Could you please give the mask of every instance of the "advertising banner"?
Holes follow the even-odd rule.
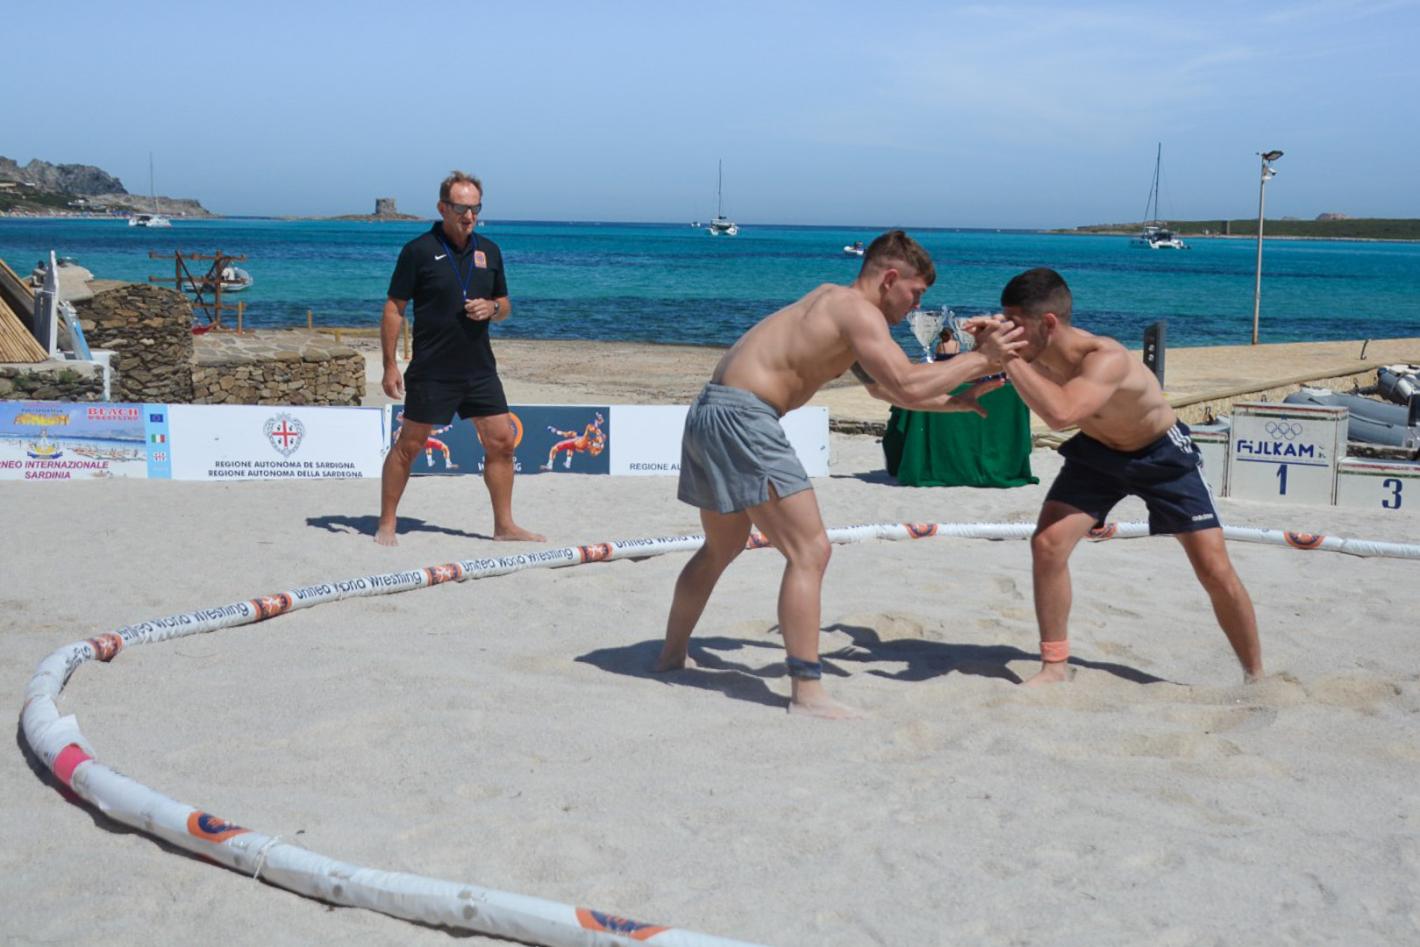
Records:
[[[171,439],[172,478],[183,480],[225,480],[316,479],[380,477],[383,458],[383,412],[380,408],[295,406],[169,405],[168,427]]]
[[[161,415],[164,407],[122,403],[74,403],[27,401],[0,401],[0,479],[21,479],[30,481],[163,476],[150,470],[150,446],[158,447],[161,455],[163,445],[149,445],[146,423],[151,408]]]
[[[615,405],[610,409],[617,426],[618,437],[611,450],[610,473],[622,475],[679,475],[681,437],[688,408],[684,406],[659,406]],[[828,408],[805,406],[789,413],[779,421],[809,477],[825,477],[829,471]]]
[[[535,405],[531,406],[510,406],[510,417],[515,439],[515,472],[521,474],[541,472],[603,474],[609,473],[608,447],[612,436],[611,413],[607,406],[585,405]],[[473,422],[456,418],[447,424],[434,426],[421,452],[416,457],[410,473],[417,475],[482,474],[485,456]],[[403,423],[402,404],[390,408],[390,445],[394,442]]]

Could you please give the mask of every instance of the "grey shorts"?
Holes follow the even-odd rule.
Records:
[[[809,478],[788,440],[774,408],[746,390],[708,383],[688,411],[683,435],[678,498],[694,506],[726,515],[768,502],[771,482],[780,498],[811,488]]]

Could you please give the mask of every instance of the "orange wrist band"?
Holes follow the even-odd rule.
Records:
[[[1048,641],[1042,640],[1040,644],[1040,651],[1043,662],[1050,663],[1055,663],[1067,661],[1069,656],[1069,641],[1065,640]]]

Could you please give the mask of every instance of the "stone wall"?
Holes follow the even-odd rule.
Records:
[[[92,363],[57,360],[27,364],[0,364],[0,400],[22,400],[79,402],[102,402],[104,398],[102,366]]]
[[[300,331],[237,335],[230,333],[210,333],[197,338],[192,368],[193,404],[358,405],[365,391],[365,358],[357,351],[322,335]]]
[[[1341,371],[1331,376],[1319,378],[1309,375],[1271,381],[1263,385],[1237,388],[1179,399],[1170,399],[1178,417],[1188,424],[1209,423],[1222,415],[1229,414],[1234,403],[1240,401],[1257,401],[1282,402],[1287,395],[1297,392],[1304,386],[1328,389],[1339,392],[1350,392],[1359,387],[1377,384],[1377,369],[1373,366],[1357,367],[1352,371]]]
[[[123,284],[97,292],[92,299],[75,304],[90,348],[113,350],[112,400],[128,402],[185,403],[192,402],[193,312],[187,297],[173,290],[147,284]]]

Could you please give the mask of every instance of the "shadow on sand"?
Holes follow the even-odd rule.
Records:
[[[865,673],[894,680],[919,681],[954,673],[1000,679],[1019,684],[1023,680],[1007,666],[1013,661],[1040,661],[1040,653],[1006,645],[981,645],[898,638],[883,640],[873,628],[838,623],[825,627],[825,632],[838,632],[848,636],[852,643],[843,648],[824,652],[826,675],[830,660],[842,663],[881,663],[903,665],[898,669],[890,671],[877,668],[866,668]],[[1068,663],[1074,667],[1102,671],[1138,684],[1169,683],[1164,679],[1118,663],[1089,661],[1072,656]]]
[[[787,707],[787,697],[770,690],[767,681],[783,679],[785,691],[789,683],[779,639],[756,641],[718,636],[692,638],[689,653],[696,666],[661,674],[651,670],[660,652],[661,640],[649,640],[623,646],[593,650],[574,659],[611,673],[720,692],[728,698],[777,707]],[[1023,679],[1008,666],[1013,662],[1036,662],[1041,655],[1009,645],[978,645],[914,639],[882,639],[873,628],[839,623],[825,627],[824,632],[847,635],[849,644],[822,651],[824,677],[849,678],[856,672],[904,682],[918,682],[955,673],[1021,683]],[[1118,663],[1091,661],[1073,657],[1068,661],[1074,667],[1101,671],[1138,684],[1170,683],[1164,679]],[[870,665],[892,665],[891,669]]]
[[[339,534],[367,535],[373,538],[378,528],[378,516],[374,514],[362,516],[334,515],[307,517],[307,526]],[[487,540],[494,539],[491,535],[469,532],[462,530],[430,524],[420,519],[400,516],[396,522],[397,535],[404,535],[413,532],[433,532],[455,537]]]

